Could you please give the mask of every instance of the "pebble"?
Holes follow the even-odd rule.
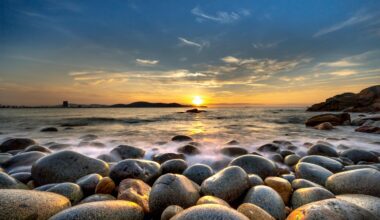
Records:
[[[60,183],[48,189],[47,192],[51,192],[59,194],[64,196],[69,199],[72,205],[79,203],[79,202],[83,197],[83,193],[79,185],[72,183],[66,182],[68,183]]]
[[[171,160],[165,161],[165,162],[161,164],[161,170],[162,174],[170,173],[174,173],[181,174],[185,171],[188,166],[186,161],[182,159],[173,159]]]
[[[166,161],[173,159],[185,159],[185,158],[184,154],[180,153],[163,153],[161,154],[157,154],[152,157],[152,160],[157,162],[161,164],[165,162]]]
[[[238,157],[231,161],[229,165],[230,166],[238,166],[242,168],[246,171],[247,174],[256,174],[260,176],[261,178],[265,178],[268,176],[276,176],[277,172],[277,168],[274,162],[271,161],[261,156],[255,155],[244,155],[239,157]]]
[[[325,168],[330,171],[334,173],[336,173],[342,171],[344,167],[341,163],[335,160],[324,156],[317,155],[313,155],[311,156],[307,156],[302,158],[299,162],[305,162],[315,164]]]
[[[193,139],[191,137],[183,135],[177,135],[173,137],[172,138],[171,140],[175,142],[182,142],[189,141],[193,141]]]
[[[248,176],[249,188],[250,188],[257,185],[263,185],[264,183],[264,182],[261,177],[255,174],[249,174]]]
[[[38,145],[32,145],[30,146],[26,148],[25,148],[24,152],[28,152],[37,151],[50,154],[51,153],[53,152],[46,147]]]
[[[110,151],[110,154],[119,159],[117,160],[132,159],[139,159],[144,157],[145,153],[145,151],[139,148],[127,145],[119,145]]]
[[[195,146],[188,144],[187,145],[180,147],[176,150],[180,153],[181,153],[189,155],[196,155],[201,153],[199,149]]]
[[[0,172],[0,189],[28,189],[28,187],[24,184],[6,173],[2,172]]]
[[[292,193],[292,187],[290,183],[285,179],[278,177],[267,177],[264,181],[265,184],[275,190],[281,197],[285,204],[288,204],[289,202],[290,197]]]
[[[297,189],[312,187],[322,187],[322,188],[324,187],[320,185],[311,181],[304,179],[296,179],[292,181],[292,188],[296,190]]]
[[[103,177],[98,183],[95,189],[95,193],[98,194],[112,194],[116,187],[116,185],[112,179],[108,177]]]
[[[99,182],[103,177],[101,175],[97,174],[89,174],[83,177],[82,177],[76,181],[76,185],[77,183],[81,188],[85,196],[91,195],[95,193],[95,189]]]
[[[147,213],[150,211],[149,206],[149,198],[151,190],[151,187],[142,181],[138,179],[125,179],[120,182],[118,189],[118,192],[117,199],[121,200],[125,200],[134,202],[142,207],[145,213]]]
[[[379,160],[377,156],[373,153],[372,152],[360,149],[350,149],[343,151],[340,155],[341,157],[345,157],[348,158],[356,164],[357,163],[361,161],[372,162],[376,163],[380,161]]]
[[[345,195],[341,195],[337,196],[338,199],[346,201],[352,203],[361,207],[369,211],[376,216],[377,219],[380,219],[380,198],[372,196],[360,194],[343,194]]]
[[[191,166],[184,170],[183,175],[199,185],[201,185],[203,181],[214,174],[214,173],[213,169],[209,166],[204,164],[195,164]]]
[[[158,177],[160,176],[161,172],[160,166],[161,165],[156,162],[147,160],[137,159],[128,159],[120,161],[117,164],[112,167],[110,173],[110,177],[117,183],[118,183],[122,180],[128,178],[132,178],[139,179],[147,183],[149,183],[153,181]]]
[[[175,205],[171,205],[169,206],[163,211],[161,216],[161,220],[170,220],[172,217],[181,212],[184,210],[182,207]]]
[[[319,187],[311,187],[307,188],[302,188],[295,191],[292,196],[291,200],[292,208],[295,209],[301,206],[309,203],[326,199],[335,198],[335,195],[326,189]]]
[[[33,152],[26,152],[20,153],[14,156],[1,165],[8,173],[14,173],[21,169],[24,171],[26,171],[30,172],[32,164],[33,164],[39,159],[45,156],[46,156],[46,154],[41,152],[35,151],[31,151]]]
[[[320,185],[324,186],[327,179],[329,177],[334,174],[332,172],[320,166],[314,164],[301,162],[303,163],[298,163],[295,168],[295,173],[297,178],[301,178],[309,180]]]
[[[308,155],[317,155],[333,157],[338,157],[338,154],[336,150],[331,146],[324,143],[318,143],[312,146],[311,146],[307,152]]]
[[[80,203],[80,204],[92,202],[104,201],[115,200],[117,199],[113,196],[109,194],[95,194],[91,195],[83,199]]]
[[[240,205],[237,210],[238,211],[243,214],[251,220],[276,220],[271,215],[264,210],[258,206],[254,204],[248,203],[244,203]]]
[[[228,156],[234,157],[243,155],[248,154],[248,151],[246,149],[239,147],[223,147],[220,152],[225,155]]]
[[[231,208],[229,208],[225,206],[213,204],[206,204],[202,205],[194,206],[193,207],[186,209],[173,217],[171,220],[209,220],[214,219],[227,220],[249,220],[246,216],[235,210]]]
[[[225,201],[224,200],[217,197],[211,196],[205,196],[201,197],[197,202],[196,205],[211,204],[216,204],[225,206],[230,207],[230,205]]]

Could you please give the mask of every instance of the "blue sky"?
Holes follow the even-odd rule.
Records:
[[[142,1],[88,1],[69,1],[47,0],[42,1],[2,0],[0,4],[0,104],[54,104],[64,99],[84,103],[115,103],[141,100],[154,101],[174,101],[187,102],[195,95],[201,95],[210,103],[302,104],[308,104],[322,100],[336,93],[347,91],[357,92],[367,86],[380,83],[380,1],[342,1],[338,0],[302,1]]]

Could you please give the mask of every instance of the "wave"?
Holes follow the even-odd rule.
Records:
[[[160,121],[159,119],[150,119],[130,118],[122,118],[102,117],[86,117],[84,118],[72,118],[64,119],[60,124],[60,126],[65,127],[71,127],[86,126],[104,124],[131,124],[148,123]]]

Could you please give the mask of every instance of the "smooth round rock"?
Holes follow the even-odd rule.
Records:
[[[2,172],[0,172],[0,189],[28,189],[28,187],[24,184],[6,173]]]
[[[281,175],[281,178],[286,179],[286,180],[290,182],[288,183],[292,183],[293,180],[295,180],[295,175],[293,174],[285,174]]]
[[[65,210],[55,215],[48,220],[77,220],[81,219],[102,220],[106,219],[119,220],[126,220],[124,219],[133,220],[143,220],[144,216],[143,210],[140,206],[135,203],[127,201],[119,200],[113,200],[109,201],[92,202],[81,204]]]
[[[201,153],[199,149],[195,146],[189,144],[178,148],[177,150],[180,154],[181,153],[189,155],[196,155]]]
[[[199,191],[199,186],[193,182],[182,175],[176,174],[165,174],[158,178],[153,185],[150,193],[149,200],[149,207],[151,212],[154,213],[161,214],[166,207],[170,205],[177,205],[186,208],[195,205],[200,196]]]
[[[267,186],[255,186],[250,189],[247,194],[244,200],[244,203],[251,203],[256,205],[263,209],[276,219],[280,219],[281,220],[285,219],[286,215],[285,209],[285,205],[280,195],[273,189]]]
[[[227,202],[231,202],[235,200],[241,196],[249,187],[248,176],[246,172],[241,168],[237,166],[229,166],[203,181],[201,186],[201,190],[204,195],[209,195],[217,197],[222,199]]]
[[[85,196],[91,195],[95,193],[95,189],[100,180],[103,178],[101,175],[97,174],[90,174],[83,177],[82,177],[76,181],[76,185],[77,183],[81,188]]]
[[[319,187],[311,187],[307,188],[302,188],[297,190],[293,193],[291,201],[292,207],[294,209],[306,204],[326,199],[335,198],[335,195],[329,191],[323,188]]]
[[[41,152],[34,151],[32,152],[26,152],[20,153],[14,156],[1,165],[8,173],[11,173],[18,169],[23,167],[26,168],[27,166],[27,170],[30,172],[32,164],[33,164],[39,159],[45,156],[46,156],[46,154]]]
[[[271,161],[261,156],[255,155],[244,155],[239,157],[238,157],[231,161],[229,165],[230,166],[238,166],[242,168],[246,171],[247,174],[255,174],[259,175],[259,176],[264,179],[268,176],[276,176],[277,172],[277,168],[274,162]]]
[[[201,185],[203,181],[214,174],[214,173],[213,169],[209,166],[204,164],[194,164],[186,169],[183,173],[183,175],[199,185]]]
[[[36,143],[34,140],[26,138],[12,138],[3,142],[0,146],[0,152],[5,152],[15,150],[23,150],[28,146],[36,144]]]
[[[74,205],[78,203],[83,197],[83,193],[79,185],[72,183],[60,183],[56,185],[47,190],[47,192],[50,192],[59,194],[64,196],[69,199],[72,205]]]
[[[164,163],[166,161],[174,159],[183,159],[183,160],[185,159],[185,155],[181,153],[164,153],[160,154],[157,154],[152,157],[152,160],[159,163],[160,164]]]
[[[24,152],[29,152],[36,151],[46,153],[52,153],[51,149],[50,151],[47,147],[45,147],[38,145],[30,145],[32,146],[27,146],[29,147],[25,148]]]
[[[0,219],[46,219],[65,209],[70,207],[70,201],[65,197],[57,194],[46,192],[42,192],[31,190],[0,189]]]
[[[171,140],[175,142],[182,142],[189,141],[193,141],[193,139],[191,137],[183,135],[177,135],[173,137],[172,138]]]
[[[116,185],[112,179],[108,177],[103,177],[98,183],[95,189],[95,193],[98,194],[112,194],[116,187]]]
[[[328,145],[323,143],[318,143],[312,146],[311,146],[307,152],[308,155],[317,155],[333,157],[337,157],[338,155],[337,151],[331,146]]]
[[[264,181],[265,184],[273,189],[280,195],[283,200],[285,204],[288,204],[290,197],[292,193],[292,187],[290,183],[285,179],[278,177],[267,177]]]
[[[249,184],[250,188],[257,185],[263,185],[264,183],[264,182],[261,177],[255,174],[249,174],[248,177]]]
[[[197,201],[196,205],[210,204],[214,204],[223,205],[229,207],[231,206],[225,201],[217,197],[211,196],[204,196],[202,197]]]
[[[327,179],[329,177],[334,174],[332,172],[320,166],[314,164],[301,162],[303,163],[298,163],[295,168],[295,173],[297,178],[301,178],[309,180],[320,185],[324,186]]]
[[[213,204],[206,204],[202,205],[194,206],[185,210],[174,216],[171,220],[210,220],[214,219],[227,220],[249,220],[248,218],[239,212],[231,208],[229,208],[225,206]]]
[[[364,220],[371,219],[375,220],[376,218],[371,212],[358,206],[348,202],[342,200],[336,199],[326,199],[328,200],[323,200],[307,204],[298,208],[290,213],[286,220],[300,220],[298,219],[307,220],[315,220],[319,219],[328,220],[355,220],[362,219]]]
[[[32,180],[31,173],[29,172],[19,172],[21,173],[16,173],[9,176],[11,176],[22,183],[26,184],[30,181]]]
[[[375,196],[380,198],[380,186],[379,188],[380,180],[380,172],[374,169],[368,168],[363,168],[365,169],[360,169],[342,172],[333,175],[328,178],[326,184],[326,188],[328,189],[336,195],[341,194],[363,194]]]
[[[151,190],[151,187],[142,181],[138,179],[124,179],[124,180],[120,182],[118,189],[118,194],[117,198],[120,200],[125,200],[134,202],[142,207],[145,213],[147,213],[150,211],[149,206],[149,198]]]
[[[165,162],[161,164],[161,170],[162,174],[171,173],[182,174],[184,170],[188,167],[187,162],[182,159],[174,159],[166,161]]]
[[[258,206],[254,204],[248,203],[244,203],[238,207],[237,211],[243,214],[251,220],[276,220],[271,215],[264,210]]]
[[[295,190],[303,188],[314,187],[319,187],[323,188],[324,187],[320,185],[311,181],[304,179],[294,179],[292,182],[292,188]]]
[[[350,149],[343,151],[340,155],[341,157],[345,157],[348,158],[356,164],[357,163],[361,161],[370,162],[375,162],[375,163],[379,162],[379,160],[377,156],[373,153],[372,152],[360,149]]]
[[[112,167],[110,173],[110,177],[117,183],[124,179],[130,178],[139,179],[147,183],[148,183],[155,180],[161,173],[160,166],[157,162],[139,159],[127,159],[125,160],[119,161],[117,164]]]
[[[142,149],[136,147],[125,145],[120,145],[111,150],[110,154],[116,157],[121,160],[128,159],[139,159],[144,157],[145,153],[146,152]]]
[[[92,195],[87,197],[83,199],[80,203],[80,204],[92,202],[104,201],[115,200],[117,199],[113,196],[109,194],[94,194]]]
[[[171,205],[169,206],[162,212],[161,216],[161,220],[170,220],[172,217],[181,212],[184,210],[182,207],[175,205]]]
[[[36,185],[44,185],[50,183],[70,182],[74,182],[80,178],[89,174],[97,173],[103,176],[107,176],[109,172],[109,168],[108,164],[103,161],[96,159],[91,158],[81,154],[71,151],[61,151],[41,158],[33,164],[32,169],[32,176],[34,181]]]
[[[303,162],[315,164],[325,168],[326,169],[334,173],[342,171],[344,167],[341,163],[335,160],[324,156],[317,155],[313,155],[311,156],[307,156],[302,158],[299,162]]]
[[[337,196],[338,199],[346,201],[352,203],[361,207],[369,211],[377,217],[377,219],[380,219],[380,198],[372,196],[360,194],[343,194],[345,195],[341,195]]]
[[[13,155],[9,153],[0,153],[0,165],[4,163],[8,160],[13,157]]]
[[[234,157],[243,155],[248,154],[248,151],[246,149],[239,147],[223,147],[220,152],[225,155],[228,156]]]
[[[268,143],[263,145],[259,147],[258,146],[258,151],[263,152],[277,152],[279,150],[280,146],[278,144],[274,143]]]
[[[58,132],[58,129],[55,127],[46,127],[44,128],[43,128],[39,131],[42,132]]]

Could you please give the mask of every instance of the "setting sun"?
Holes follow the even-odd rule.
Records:
[[[202,98],[203,97],[198,96],[194,96],[193,100],[192,101],[193,104],[197,106],[198,106],[204,103],[204,102]]]

